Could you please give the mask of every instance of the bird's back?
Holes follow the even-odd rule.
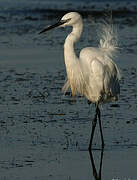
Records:
[[[85,87],[84,94],[89,101],[96,102],[100,102],[115,101],[118,99],[120,92],[120,88],[119,84],[120,74],[118,69],[116,65],[108,55],[104,49],[100,48],[95,48],[89,47],[83,49],[80,54],[80,65],[82,68],[83,75],[86,86]]]

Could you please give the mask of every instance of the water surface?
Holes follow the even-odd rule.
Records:
[[[94,179],[89,155],[87,150],[91,128],[91,121],[94,115],[94,105],[88,105],[87,100],[83,97],[72,98],[68,92],[66,96],[62,94],[61,89],[64,83],[66,75],[63,56],[63,45],[65,37],[70,30],[58,29],[52,31],[47,34],[41,36],[37,34],[47,25],[55,22],[71,6],[67,5],[62,6],[65,10],[59,9],[58,16],[55,16],[55,11],[46,11],[48,8],[42,5],[46,1],[32,1],[28,2],[24,0],[18,9],[16,5],[20,3],[15,0],[14,9],[10,2],[8,6],[1,6],[0,17],[0,82],[1,85],[0,92],[0,179],[13,180],[17,179],[58,180],[89,180]],[[103,158],[102,179],[107,180],[115,179],[113,178],[136,180],[137,175],[136,170],[137,163],[136,159],[137,153],[137,133],[136,129],[137,117],[137,90],[136,86],[137,78],[137,47],[136,38],[137,34],[136,29],[136,14],[127,12],[123,17],[122,15],[123,11],[118,15],[115,10],[113,18],[115,26],[118,26],[119,42],[119,52],[115,61],[121,70],[122,77],[121,82],[121,96],[118,102],[104,105],[101,109],[102,117],[102,121],[105,143],[105,149]],[[104,9],[102,8],[101,13],[87,16],[84,11],[81,10],[84,20],[84,31],[82,36],[76,47],[77,54],[81,49],[86,46],[97,46],[98,42],[96,34],[97,24],[103,17]],[[99,130],[97,126],[94,142],[94,148],[93,155],[98,170],[100,158],[100,142]],[[95,6],[94,11],[99,11]],[[128,7],[133,9],[132,4]],[[97,7],[99,3],[95,3]],[[118,3],[123,7],[122,3]],[[5,1],[1,2],[4,5]]]

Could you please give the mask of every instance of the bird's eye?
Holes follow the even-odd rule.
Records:
[[[68,22],[72,19],[70,18],[65,21]]]

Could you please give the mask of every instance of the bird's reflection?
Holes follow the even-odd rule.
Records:
[[[101,180],[101,176],[102,168],[103,156],[104,150],[102,147],[100,158],[100,164],[98,173],[95,165],[95,163],[92,151],[93,150],[89,151],[89,153],[91,162],[93,173],[94,179],[97,180]]]

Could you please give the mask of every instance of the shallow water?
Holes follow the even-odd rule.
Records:
[[[53,17],[49,18],[45,22],[44,18],[38,18],[31,20],[22,20],[23,15],[13,16],[10,24],[3,22],[1,30],[0,45],[1,49],[0,56],[0,135],[0,179],[13,180],[17,179],[58,180],[83,180],[94,179],[89,155],[87,150],[91,128],[91,122],[95,110],[93,105],[88,106],[86,98],[80,97],[72,98],[69,93],[65,96],[62,94],[61,89],[65,80],[65,70],[63,56],[63,48],[64,38],[70,30],[58,29],[41,36],[37,33],[46,25],[57,19]],[[137,47],[136,38],[136,17],[129,16],[124,18],[114,17],[114,22],[119,27],[118,31],[120,44],[120,50],[116,62],[120,68],[122,73],[121,86],[121,93],[120,100],[115,103],[106,104],[101,108],[102,116],[102,121],[105,143],[105,149],[103,158],[102,179],[106,180],[117,179],[123,180],[125,179],[136,180],[137,175],[136,170],[137,163],[136,159],[137,153],[137,133],[136,129],[137,117],[137,90],[136,86],[137,78],[137,62],[136,51]],[[85,46],[93,45],[97,46],[97,40],[95,35],[96,23],[101,20],[96,17],[84,17],[84,31],[81,39],[76,47],[77,53]],[[94,142],[94,159],[99,169],[100,153],[100,138],[97,126]]]

